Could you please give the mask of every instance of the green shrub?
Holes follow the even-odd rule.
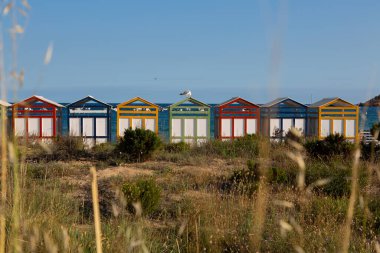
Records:
[[[85,148],[85,146],[82,138],[67,136],[58,136],[54,142],[52,146],[52,151],[51,158],[54,160],[63,160],[76,159],[80,157],[84,157],[88,156],[88,154]]]
[[[218,155],[224,158],[232,158],[239,157],[250,158],[255,157],[258,155],[261,137],[257,135],[246,135],[246,136],[232,140],[226,141],[222,141],[217,139],[215,140],[210,140],[202,145],[198,147],[194,147],[191,151],[194,155],[200,154],[205,155]]]
[[[315,162],[309,164],[306,169],[306,184],[309,185],[316,182],[318,180],[327,179],[331,180],[327,184],[320,186],[314,188],[315,191],[321,193],[334,197],[338,197],[347,196],[350,194],[350,183],[349,179],[351,175],[351,169],[346,167],[340,166],[333,164],[326,164]]]
[[[179,153],[187,151],[191,150],[190,149],[190,145],[184,142],[181,142],[177,143],[169,143],[164,146],[164,150],[167,152],[172,153]]]
[[[372,216],[371,222],[372,220],[371,228],[378,234],[380,234],[380,199],[372,199],[368,204],[368,208],[370,211]]]
[[[109,143],[103,143],[96,145],[90,150],[91,154],[94,158],[94,159],[104,161],[114,157],[116,152],[115,153],[115,148],[116,148],[115,144]]]
[[[161,189],[152,179],[148,180],[143,180],[141,179],[136,182],[130,183],[131,182],[124,183],[122,187],[122,191],[127,201],[127,207],[130,212],[135,212],[133,205],[133,203],[140,202],[141,204],[142,210],[144,214],[148,215],[152,213],[156,210],[158,206],[160,201],[160,197]]]
[[[261,176],[260,170],[259,169],[259,165],[251,160],[247,161],[247,168],[240,170],[235,170],[232,174],[222,186],[222,189],[250,196],[256,191],[258,186],[258,182]]]
[[[286,185],[294,185],[297,177],[297,171],[295,168],[291,167],[286,169],[277,167],[273,167],[269,170],[268,177],[268,181],[272,183]]]
[[[380,147],[379,145],[375,145],[375,143],[370,143],[366,144],[362,142],[361,145],[361,157],[362,159],[367,160],[374,159],[374,161],[379,161],[380,155]]]
[[[152,131],[138,128],[134,130],[130,128],[125,130],[124,135],[119,141],[117,145],[117,150],[125,157],[127,161],[136,162],[141,162],[145,161],[150,158],[155,151],[160,147],[161,141],[159,137]]]
[[[310,140],[305,143],[305,148],[310,157],[317,157],[325,159],[326,158],[330,158],[336,156],[341,156],[347,158],[351,156],[354,146],[352,143],[346,141],[342,135],[337,134],[333,134],[328,136],[322,140]]]
[[[380,129],[380,123],[377,123],[373,125],[370,131],[373,136],[378,138],[376,139],[380,141],[380,133],[379,135]]]

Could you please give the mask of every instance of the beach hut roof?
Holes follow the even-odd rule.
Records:
[[[156,107],[160,109],[162,109],[161,107],[140,97],[135,97],[127,101],[121,103],[117,105],[118,107],[121,106],[130,104],[136,101],[140,101],[151,106]]]
[[[79,100],[75,102],[69,104],[65,107],[71,107],[83,104],[89,102],[89,101],[93,101],[103,105],[106,107],[112,108],[112,105],[109,104],[105,102],[99,100],[90,95],[86,96],[86,97]]]
[[[290,100],[295,103],[301,106],[306,107],[307,107],[307,106],[292,99],[288,97],[280,97],[282,98],[278,98],[268,103],[261,105],[261,107],[271,107],[275,105],[283,102],[287,100]]]
[[[317,107],[326,106],[330,104],[332,104],[337,102],[340,104],[337,106],[347,106],[347,105],[351,106],[355,106],[355,105],[342,99],[338,97],[335,97],[331,98],[324,98],[310,105],[310,107]]]
[[[234,97],[222,103],[215,106],[215,107],[219,107],[227,105],[235,102],[241,100],[239,101],[243,101],[246,105],[247,104],[251,106],[259,107],[259,105],[257,104],[252,103],[240,97]]]
[[[13,106],[19,105],[23,105],[28,104],[29,101],[32,100],[39,100],[44,102],[61,108],[64,107],[64,106],[58,103],[43,97],[43,96],[34,95],[30,97],[12,105]]]
[[[8,107],[12,105],[7,102],[2,100],[0,100],[0,105],[3,106]]]
[[[193,98],[193,97],[189,97],[176,103],[169,106],[170,107],[174,107],[178,106],[187,102],[189,102],[202,106],[206,107],[211,108],[211,106],[200,101]]]

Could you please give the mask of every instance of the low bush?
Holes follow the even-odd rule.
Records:
[[[261,174],[259,169],[259,165],[251,160],[247,161],[247,168],[242,169],[234,171],[230,177],[228,178],[226,182],[222,184],[222,190],[226,190],[228,191],[250,196],[257,190],[258,184]]]
[[[216,155],[220,156],[224,158],[233,158],[237,157],[250,158],[258,156],[261,137],[257,135],[246,135],[246,136],[232,140],[225,141],[219,140],[211,140],[198,147],[195,147],[190,151],[195,154],[212,155]]]
[[[130,182],[124,183],[122,187],[122,191],[126,199],[127,203],[127,207],[130,212],[134,213],[135,211],[133,204],[137,202],[141,203],[143,214],[148,215],[153,213],[157,208],[159,204],[160,200],[160,196],[161,190],[159,186],[152,179],[146,180],[141,179],[132,183]]]
[[[273,184],[277,184],[286,185],[290,186],[295,184],[297,176],[297,172],[296,168],[290,167],[286,169],[277,167],[273,167],[269,169],[268,177],[268,181]]]
[[[153,131],[138,128],[134,130],[130,128],[125,130],[124,135],[119,141],[117,145],[117,150],[124,156],[127,161],[132,162],[141,162],[145,161],[150,158],[153,154],[161,145],[161,141],[159,137]]]
[[[342,135],[336,134],[327,136],[324,140],[310,140],[305,143],[305,148],[307,152],[310,157],[318,157],[323,159],[330,158],[336,156],[340,156],[346,158],[350,157],[352,153],[354,146],[352,143],[346,141]]]
[[[314,188],[315,191],[321,193],[334,197],[338,197],[347,196],[350,194],[350,184],[351,169],[345,166],[339,165],[335,165],[334,163],[328,164],[316,162],[312,163],[308,163],[306,170],[306,176],[305,180],[307,185],[311,185],[319,180],[328,179],[329,181],[327,184],[320,186]]]
[[[373,159],[375,161],[379,161],[380,157],[380,147],[379,145],[375,145],[375,143],[370,143],[366,144],[362,142],[361,145],[361,158],[365,160],[369,160]]]
[[[86,151],[84,143],[82,138],[66,136],[58,136],[51,147],[52,151],[51,158],[54,160],[63,160],[76,159],[80,157],[86,157],[88,156],[88,152]]]
[[[169,143],[164,145],[164,151],[171,153],[179,153],[187,151],[189,151],[191,147],[190,146],[190,145],[184,142],[181,142],[177,143]]]
[[[380,141],[380,133],[379,135],[380,129],[380,123],[377,123],[373,125],[370,131],[372,135]]]

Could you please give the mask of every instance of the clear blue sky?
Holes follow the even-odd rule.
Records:
[[[27,30],[20,40],[19,65],[26,70],[26,82],[19,94],[20,99],[36,93],[60,102],[72,102],[89,94],[109,102],[121,102],[138,95],[154,102],[175,102],[182,98],[177,94],[184,89],[191,89],[195,98],[211,103],[223,101],[233,96],[240,96],[258,103],[264,103],[278,96],[288,96],[305,103],[325,97],[340,96],[355,103],[380,93],[380,0],[317,0],[268,1],[242,0],[119,0],[63,0],[59,1],[29,0],[32,7],[27,23]],[[43,65],[44,54],[50,41],[54,41],[54,51],[51,63],[47,66]]]

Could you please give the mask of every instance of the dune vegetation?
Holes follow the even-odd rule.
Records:
[[[159,144],[143,161],[137,162],[135,156],[131,157],[120,151],[126,144],[102,144],[91,149],[85,148],[80,139],[63,137],[50,144],[32,143],[11,147],[10,163],[7,179],[7,194],[5,211],[6,235],[2,245],[7,251],[26,252],[94,252],[101,247],[104,252],[340,252],[379,252],[380,220],[380,170],[378,162],[378,150],[374,147],[360,147],[346,142],[339,136],[331,136],[324,141],[303,140],[289,134],[286,141],[273,143],[260,136],[250,136],[230,142],[211,141],[199,147],[191,147],[185,143],[171,144]],[[98,238],[95,227],[96,221],[100,223]],[[94,183],[96,183],[98,196],[94,195]],[[99,210],[99,218],[94,211],[94,207]]]

